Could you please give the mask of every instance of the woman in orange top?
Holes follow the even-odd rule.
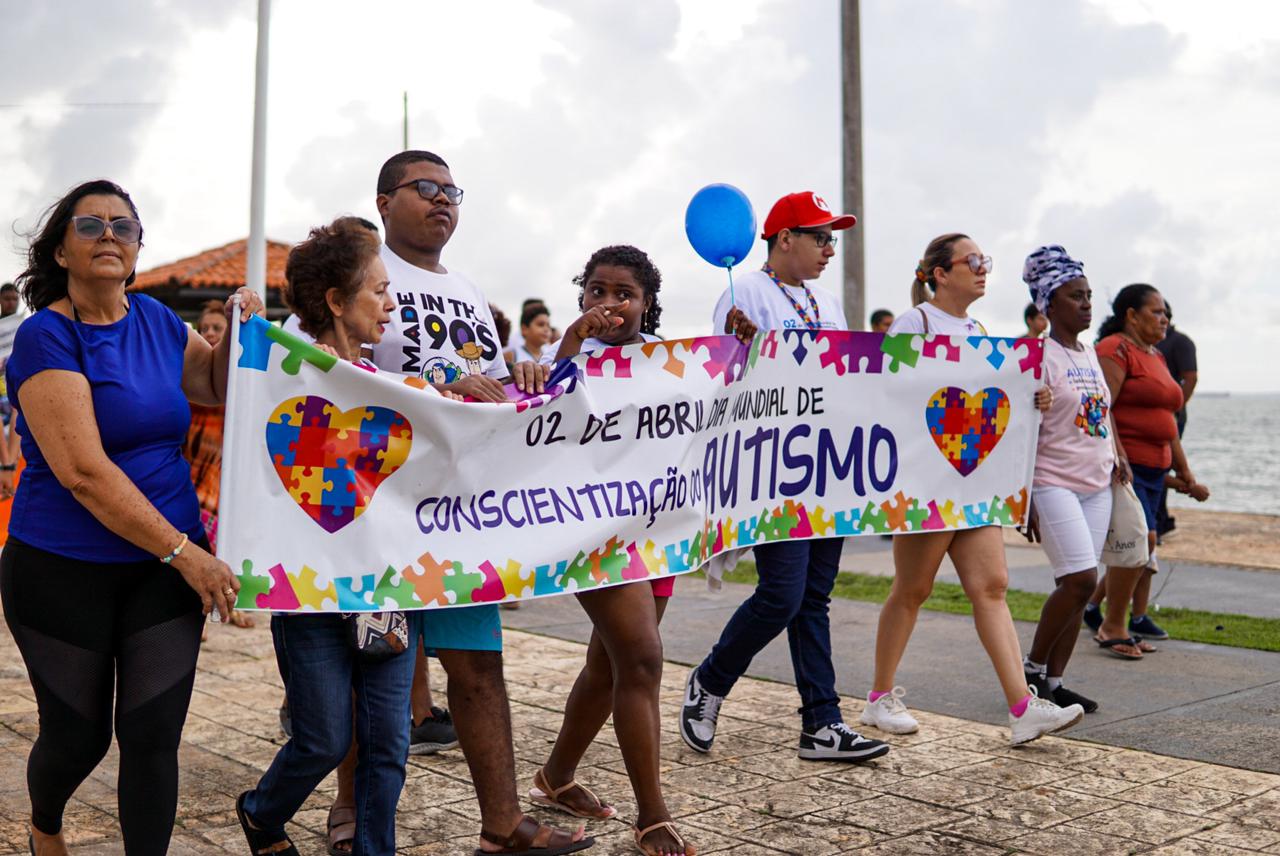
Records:
[[[1113,402],[1112,411],[1121,452],[1129,461],[1133,475],[1133,484],[1146,516],[1151,559],[1144,568],[1109,568],[1095,595],[1085,619],[1099,631],[1096,640],[1114,654],[1127,659],[1140,659],[1144,650],[1155,650],[1139,640],[1143,638],[1169,638],[1146,614],[1151,582],[1155,569],[1156,509],[1171,466],[1182,489],[1201,502],[1208,498],[1208,488],[1195,482],[1179,439],[1174,415],[1183,405],[1182,389],[1170,374],[1162,354],[1154,346],[1165,337],[1168,321],[1163,297],[1152,285],[1132,284],[1122,289],[1113,302],[1113,314],[1099,328],[1099,341],[1096,350]],[[1096,609],[1105,592],[1108,605],[1105,617]],[[1132,599],[1133,613],[1126,628],[1125,611]],[[1100,627],[1088,619],[1100,620]]]

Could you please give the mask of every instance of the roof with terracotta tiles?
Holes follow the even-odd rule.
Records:
[[[245,273],[247,258],[247,239],[241,239],[219,247],[204,251],[194,256],[166,264],[138,274],[130,290],[142,290],[167,286],[225,288],[236,288],[245,284]],[[285,263],[292,245],[268,239],[266,280],[269,288],[282,288],[285,283]]]

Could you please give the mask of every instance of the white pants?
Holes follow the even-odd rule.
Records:
[[[1035,486],[1033,490],[1033,505],[1037,515],[1042,544],[1057,579],[1070,574],[1097,568],[1109,527],[1112,504],[1112,495],[1110,486],[1091,494],[1078,494],[1066,488],[1054,486]]]

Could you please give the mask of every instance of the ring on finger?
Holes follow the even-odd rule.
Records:
[[[234,589],[228,587],[223,589],[223,594],[229,597],[233,597],[236,593]]]

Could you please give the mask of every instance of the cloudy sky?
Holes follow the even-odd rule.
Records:
[[[577,295],[569,281],[593,250],[608,243],[630,242],[650,252],[664,273],[665,335],[702,333],[725,276],[693,255],[683,235],[683,208],[700,185],[724,180],[744,189],[761,219],[774,199],[790,190],[815,189],[834,204],[841,198],[839,0],[558,0],[479,3],[273,0],[267,212],[268,236],[291,243],[340,212],[372,216],[377,167],[401,145],[401,92],[409,91],[410,144],[444,154],[467,197],[445,263],[469,274],[497,304],[513,311],[526,295],[546,297],[558,322],[568,322]],[[867,241],[867,304],[904,310],[914,264],[931,236],[956,229],[970,233],[997,262],[986,299],[972,310],[996,334],[1021,330],[1021,259],[1039,243],[1060,242],[1084,261],[1096,294],[1107,297],[1127,282],[1145,280],[1160,286],[1200,348],[1202,389],[1280,391],[1269,348],[1280,334],[1280,301],[1272,282],[1280,263],[1280,6],[1246,0],[1208,4],[1194,0],[863,0],[865,207],[857,213]],[[57,195],[80,180],[107,175],[131,189],[147,227],[144,269],[247,235],[255,32],[253,0],[61,0],[47,4],[0,0],[0,221],[0,279],[21,270],[18,236]],[[821,282],[838,292],[838,265]],[[745,266],[764,261],[760,242]]]

